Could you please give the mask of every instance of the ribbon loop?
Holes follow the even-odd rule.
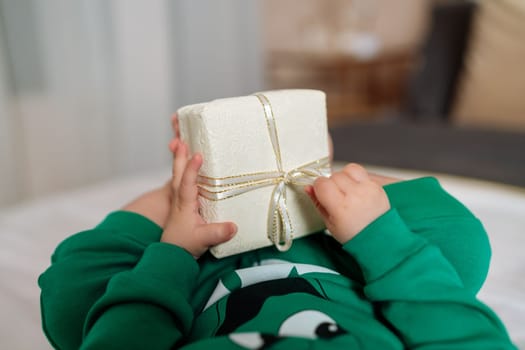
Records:
[[[286,187],[291,185],[302,186],[312,184],[318,176],[328,176],[330,172],[328,157],[321,158],[286,172],[282,169],[282,161],[276,125],[272,107],[267,97],[262,94],[256,94],[263,107],[270,138],[276,159],[277,171],[263,172],[239,175],[222,178],[214,178],[203,176],[198,177],[199,194],[209,200],[217,201],[231,198],[256,189],[269,186],[274,186],[270,202],[268,214],[267,233],[268,237],[279,251],[286,251],[291,247],[293,239],[293,228],[286,202]]]

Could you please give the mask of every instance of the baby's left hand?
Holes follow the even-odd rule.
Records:
[[[372,180],[366,170],[358,164],[347,164],[342,171],[334,172],[330,178],[321,177],[316,180],[313,185],[305,188],[317,207],[324,220],[327,227],[337,241],[343,244],[354,237],[373,221],[390,209],[390,204],[387,195],[381,186]]]

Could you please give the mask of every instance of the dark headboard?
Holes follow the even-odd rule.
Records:
[[[463,66],[463,59],[467,48],[473,15],[477,7],[474,1],[459,0],[439,1],[433,8],[431,15],[431,23],[421,51],[420,61],[411,82],[408,93],[408,98],[405,112],[412,119],[426,119],[431,118],[446,119],[450,111],[456,89],[456,84]]]

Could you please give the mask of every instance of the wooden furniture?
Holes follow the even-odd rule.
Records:
[[[333,126],[357,119],[369,119],[391,110],[398,110],[404,101],[406,88],[409,76],[414,66],[415,56],[412,52],[401,52],[383,53],[374,58],[364,60],[345,54],[334,54],[318,52],[296,51],[273,51],[268,54],[266,64],[266,80],[268,87],[272,89],[291,88],[310,88],[324,90],[327,94],[327,101],[329,125]]]

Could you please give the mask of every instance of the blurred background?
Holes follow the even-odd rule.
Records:
[[[249,94],[259,90],[283,88],[316,88],[327,92],[329,125],[333,135],[338,159],[379,165],[445,172],[525,186],[525,72],[521,66],[525,60],[525,3],[521,0],[448,1],[428,0],[207,0],[149,1],[127,0],[0,0],[0,207],[113,178],[166,168],[171,160],[166,148],[170,137],[169,116],[180,106],[217,98]]]

